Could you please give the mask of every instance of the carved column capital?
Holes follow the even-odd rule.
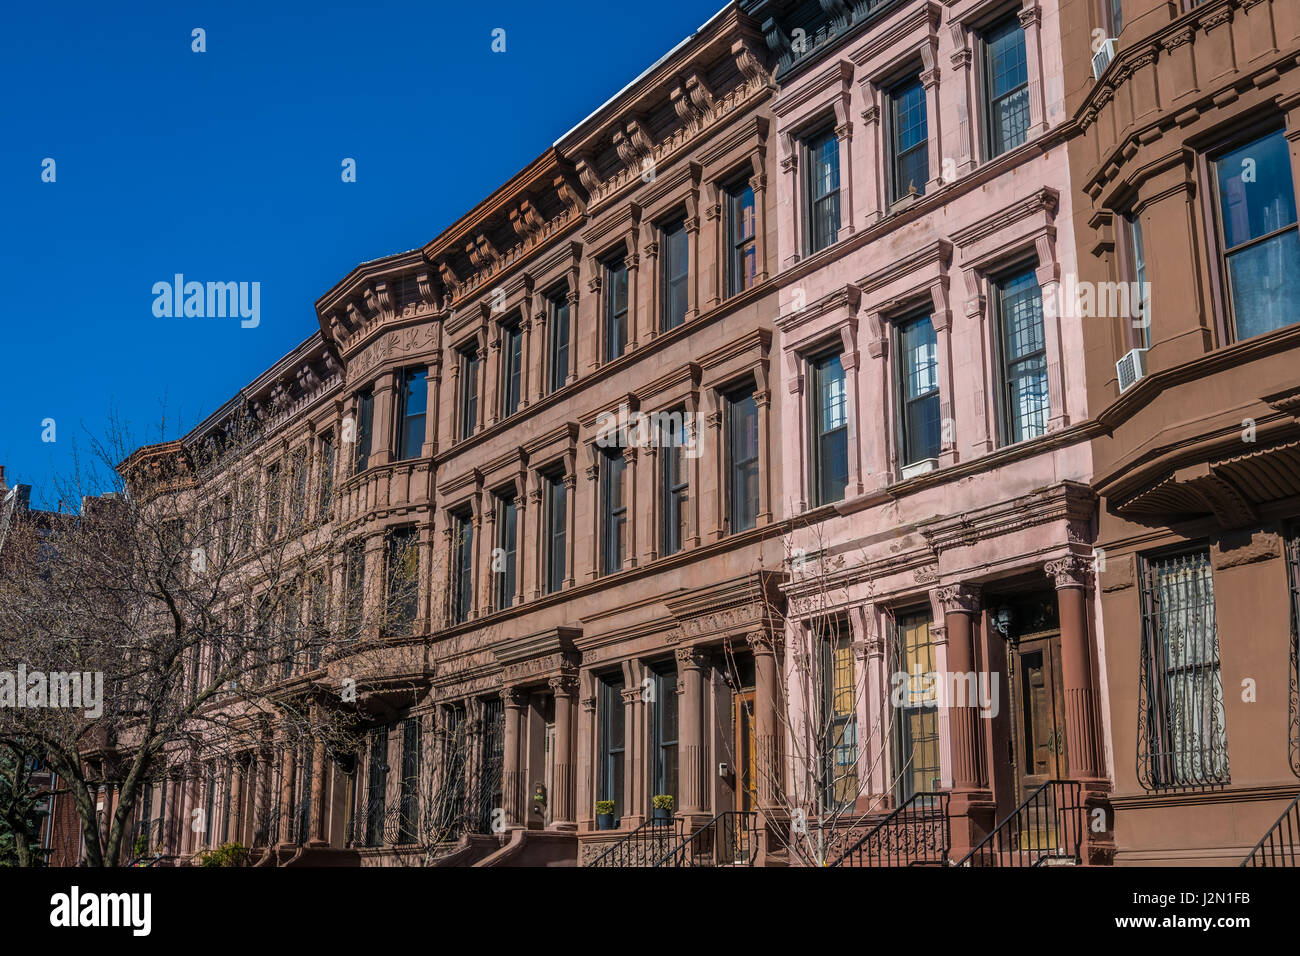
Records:
[[[1057,559],[1049,560],[1044,566],[1047,576],[1054,578],[1056,589],[1071,588],[1087,588],[1092,570],[1092,563],[1079,555],[1071,554]]]
[[[976,614],[981,608],[981,589],[978,585],[954,584],[941,587],[936,590],[936,596],[945,614],[956,613]]]
[[[707,651],[699,647],[677,647],[675,651],[676,660],[679,668],[702,670],[708,666],[709,658]]]

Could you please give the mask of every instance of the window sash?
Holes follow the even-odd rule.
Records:
[[[614,800],[616,822],[626,811],[623,802],[624,787],[625,713],[622,699],[623,681],[617,680],[601,680],[601,705],[600,746],[601,764],[597,800]]]
[[[677,751],[679,731],[679,719],[677,693],[677,673],[675,669],[654,672],[655,704],[652,728],[653,734],[652,752],[654,756],[654,795],[664,794],[676,797],[679,782]]]
[[[729,459],[728,504],[729,532],[734,533],[752,528],[756,525],[759,503],[759,443],[757,405],[751,390],[734,394],[727,398],[727,440]]]
[[[661,321],[663,330],[668,331],[684,323],[688,307],[689,251],[689,238],[684,221],[678,221],[661,230],[662,278],[662,312]]]
[[[460,412],[459,435],[462,440],[471,437],[477,428],[479,359],[476,352],[462,352],[460,356],[461,367],[460,382]]]
[[[518,512],[516,499],[512,497],[497,499],[497,546],[503,553],[502,569],[498,572],[494,569],[496,585],[496,606],[498,610],[508,608],[513,604],[517,584],[516,567],[518,532]]]
[[[929,174],[928,161],[928,122],[926,96],[919,78],[913,78],[895,87],[890,94],[891,200],[895,202],[910,195],[910,186],[914,186],[918,195],[924,195]]]
[[[684,439],[681,422],[676,416],[669,416],[667,427],[661,432],[660,455],[660,482],[662,501],[661,549],[664,556],[675,554],[683,548],[687,532],[689,492],[689,473],[684,453]]]
[[[629,310],[628,289],[628,269],[622,260],[605,265],[605,322],[604,361],[611,361],[623,355],[628,341],[628,314]]]
[[[521,396],[522,356],[522,332],[517,325],[502,327],[502,417],[508,417],[518,412]]]
[[[407,460],[419,456],[424,441],[427,406],[427,369],[406,369],[402,374],[398,437],[399,441],[397,460]]]
[[[624,559],[625,528],[627,516],[627,510],[624,498],[624,479],[627,461],[620,455],[605,454],[601,470],[602,520],[602,573],[609,574],[622,570]]]
[[[938,457],[941,447],[940,396],[937,356],[937,340],[931,316],[924,315],[902,324],[897,329],[898,350],[902,364],[899,386],[901,446],[903,464],[908,465]]]
[[[556,297],[551,300],[550,311],[550,321],[551,327],[549,331],[550,345],[549,379],[548,392],[554,392],[565,386],[569,372],[569,344],[570,328],[569,303],[566,297]]]
[[[1047,375],[1044,320],[1040,290],[1032,269],[1005,278],[996,283],[998,295],[998,319],[1003,378],[1004,441],[1010,444],[1046,435],[1050,409]]]
[[[807,245],[809,254],[815,253],[837,241],[840,224],[839,193],[840,189],[838,138],[832,129],[809,141],[805,148],[806,167],[808,171],[805,190],[808,204]]]
[[[811,381],[810,397],[811,403],[810,413],[813,444],[812,465],[814,504],[821,505],[842,499],[848,484],[848,417],[847,384],[840,351],[810,361]]]
[[[468,620],[473,604],[473,546],[474,530],[471,518],[456,515],[453,519],[454,580],[452,617],[454,623],[461,623]]]
[[[757,280],[757,267],[756,206],[753,188],[745,181],[734,186],[728,191],[729,201],[728,229],[730,252],[730,267],[728,279],[729,294],[733,295],[753,287]]]
[[[354,473],[360,473],[366,469],[371,452],[373,421],[373,390],[368,388],[358,393],[357,400],[356,444],[354,462]]]
[[[566,571],[567,557],[567,490],[562,476],[553,476],[545,479],[547,491],[546,511],[547,533],[547,562],[546,577],[547,593],[553,593],[562,589]]]
[[[1012,16],[988,29],[983,38],[985,77],[986,127],[989,134],[989,159],[993,158],[1024,143],[1030,126],[1028,76],[1025,33],[1016,17]]]

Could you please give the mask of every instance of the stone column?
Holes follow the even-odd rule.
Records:
[[[310,838],[307,846],[316,847],[328,847],[325,810],[326,804],[326,748],[323,740],[318,739],[314,742],[312,766],[313,772],[310,817]]]
[[[573,751],[573,714],[578,685],[576,678],[568,675],[550,679],[549,684],[554,695],[555,715],[555,746],[553,780],[553,789],[549,797],[552,807],[552,822],[549,829],[564,830],[577,830],[577,824],[574,809],[576,796]]]
[[[1113,816],[1109,802],[1110,787],[1103,768],[1104,744],[1100,737],[1099,701],[1093,676],[1093,647],[1088,625],[1087,610],[1088,582],[1092,562],[1081,556],[1072,554],[1046,563],[1045,571],[1053,578],[1057,592],[1061,642],[1062,683],[1065,708],[1066,751],[1070,779],[1079,781],[1082,787],[1084,860],[1090,863],[1110,863],[1114,857]],[[1104,821],[1101,829],[1093,828],[1096,820]]]
[[[294,781],[296,770],[296,748],[287,740],[282,743],[280,792],[279,797],[279,828],[277,839],[278,844],[290,844],[290,840],[293,812]]]
[[[269,818],[267,812],[270,793],[270,753],[263,749],[258,751],[256,758],[252,804],[253,808],[250,845],[256,842],[259,828],[264,827]],[[262,833],[263,840],[267,837],[268,833]]]
[[[570,589],[574,587],[576,582],[575,560],[576,552],[576,498],[577,476],[571,469],[564,475],[563,482],[565,487],[566,509],[566,571],[564,587]]]
[[[695,647],[683,647],[676,650],[678,673],[679,714],[679,794],[678,816],[684,818],[688,827],[705,822],[709,814],[710,804],[708,792],[710,750],[706,736],[707,731],[704,710],[709,662],[709,656],[705,650]]]
[[[779,751],[780,733],[778,712],[780,689],[775,642],[773,635],[764,629],[747,634],[746,639],[753,654],[755,666],[755,746],[757,797],[759,806],[766,809],[779,804],[781,764]]]
[[[645,710],[642,694],[641,675],[645,673],[637,660],[625,666],[625,675],[629,678],[621,694],[624,708],[624,807],[616,807],[621,829],[634,829],[644,823],[649,800],[647,794],[647,749],[648,739],[645,720]]]
[[[525,823],[521,811],[521,796],[523,783],[520,756],[523,715],[528,696],[517,687],[507,687],[500,692],[505,706],[504,749],[502,791],[507,826],[512,828],[521,826]]]
[[[241,827],[244,815],[242,811],[242,805],[244,789],[244,761],[241,754],[231,758],[231,781],[230,806],[227,821],[227,832],[231,841],[242,843],[241,834]]]
[[[988,783],[987,769],[981,740],[978,700],[955,700],[946,702],[950,725],[953,787],[950,805],[951,853],[954,859],[958,859],[992,831],[996,807]],[[946,668],[949,674],[975,673],[974,620],[981,610],[979,586],[958,584],[939,588],[938,597],[944,611],[947,640]],[[968,686],[960,680],[952,682],[958,687]]]
[[[397,387],[395,383],[395,373],[389,372],[380,376],[375,383],[374,392],[372,419],[371,452],[368,466],[373,467],[386,464],[391,461],[393,452],[392,442],[395,398]]]

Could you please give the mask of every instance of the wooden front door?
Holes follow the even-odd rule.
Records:
[[[1018,804],[1043,783],[1055,779],[1066,779],[1068,768],[1061,675],[1059,634],[1023,639],[1012,648],[1010,677],[1016,736],[1016,791]],[[1043,838],[1050,839],[1052,834],[1041,834]]]
[[[736,693],[733,698],[734,704],[733,724],[735,736],[734,751],[737,764],[735,769],[736,781],[736,794],[735,809],[739,811],[753,811],[757,805],[756,743],[753,722],[755,691],[750,689]]]

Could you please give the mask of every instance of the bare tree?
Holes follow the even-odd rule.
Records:
[[[115,419],[106,437],[92,443],[92,455],[55,487],[61,501],[82,501],[80,512],[44,527],[28,522],[9,527],[0,568],[0,658],[26,673],[26,706],[0,708],[0,747],[38,747],[76,802],[88,866],[115,865],[134,840],[132,822],[144,784],[176,766],[192,767],[260,745],[267,722],[274,722],[282,746],[348,735],[348,716],[336,708],[317,706],[320,694],[311,677],[324,660],[365,630],[366,621],[338,622],[311,568],[336,545],[332,534],[311,531],[295,478],[286,485],[277,465],[261,474],[251,465],[260,430],[251,417],[229,426],[219,438],[199,448],[172,441],[137,450],[125,427]],[[105,785],[117,788],[118,799],[110,820],[98,820],[95,791]]]
[[[891,794],[907,768],[890,765],[886,754],[898,717],[894,707],[866,708],[868,675],[856,664],[854,643],[848,618],[854,569],[864,556],[835,553],[827,542],[821,522],[795,526],[783,536],[785,582],[779,592],[764,589],[767,624],[782,643],[771,700],[754,702],[772,707],[777,716],[781,758],[773,763],[754,760],[755,790],[769,796],[754,803],[767,832],[778,840],[792,865],[827,866],[889,806],[889,797],[871,793],[869,781],[887,771],[891,776],[884,789]],[[730,645],[725,656],[729,680],[735,688],[742,686],[739,663]],[[734,767],[750,764],[745,755],[731,754]],[[889,647],[890,660],[897,660],[896,649]]]

